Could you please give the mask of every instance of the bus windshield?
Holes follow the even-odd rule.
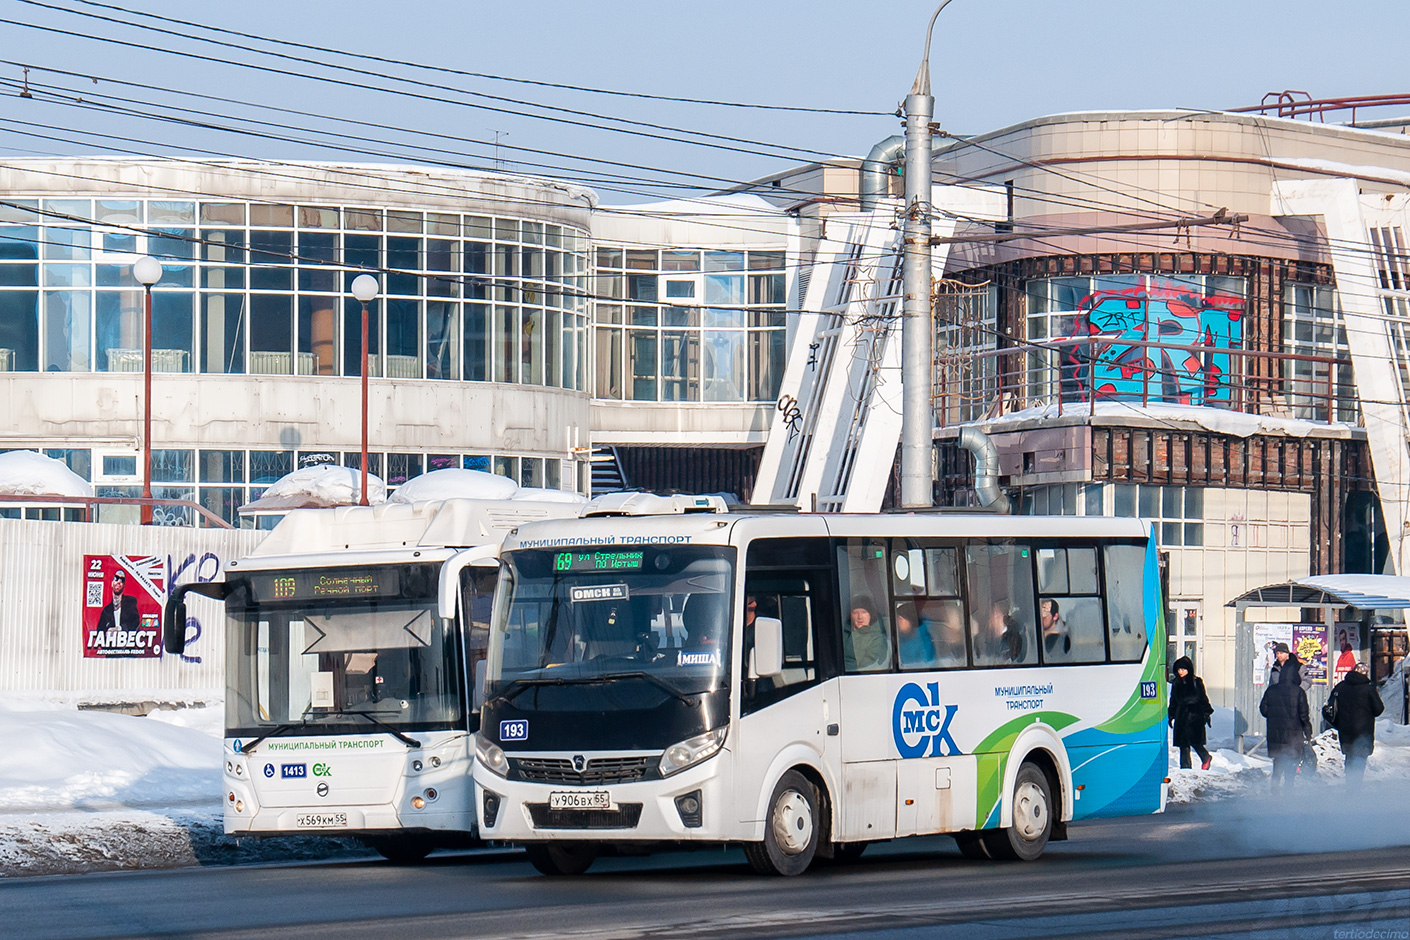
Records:
[[[568,551],[522,550],[506,555],[494,609],[487,673],[486,701],[509,698],[534,685],[580,684],[595,685],[634,680],[656,686],[663,696],[682,696],[723,688],[728,669],[730,599],[734,565],[732,548],[694,546],[598,547]]]
[[[287,734],[378,733],[381,728],[430,730],[461,726],[465,713],[459,648],[452,625],[437,616],[438,564],[408,564],[250,572],[241,577],[227,602],[228,634],[226,720],[228,734]]]

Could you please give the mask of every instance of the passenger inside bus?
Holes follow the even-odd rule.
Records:
[[[984,628],[975,630],[975,655],[977,664],[1004,664],[1025,662],[1026,653],[1024,631],[1017,619],[1004,603],[996,601],[992,606]]]
[[[890,663],[890,649],[885,627],[876,614],[874,605],[870,597],[862,595],[853,598],[850,610],[849,627],[844,636],[844,650],[847,668],[851,670],[867,671],[887,668]]]
[[[897,603],[895,619],[897,635],[897,647],[901,668],[920,668],[933,666],[935,658],[934,646],[928,630],[923,623],[916,604],[909,601]]]
[[[921,606],[921,624],[928,632],[934,651],[934,665],[940,668],[961,667],[967,664],[962,610],[960,600],[931,600]]]

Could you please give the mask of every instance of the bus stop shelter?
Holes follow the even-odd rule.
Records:
[[[1410,609],[1410,577],[1361,574],[1344,574],[1308,577],[1252,590],[1227,603],[1236,611],[1234,724],[1240,752],[1245,750],[1246,738],[1262,742],[1266,729],[1258,707],[1267,683],[1274,642],[1287,642],[1314,677],[1308,698],[1314,729],[1321,725],[1320,710],[1331,690],[1350,667],[1364,663],[1373,682],[1380,683],[1390,677],[1396,660],[1404,655],[1410,639],[1403,616],[1394,623],[1384,623],[1382,614]],[[1398,686],[1400,720],[1406,721],[1405,683]],[[1269,611],[1269,618],[1283,610],[1282,620],[1247,616],[1250,610]]]

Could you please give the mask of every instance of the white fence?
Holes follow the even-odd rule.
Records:
[[[223,693],[224,620],[220,602],[190,594],[188,606],[188,649],[183,656],[85,658],[82,621],[85,603],[84,555],[160,556],[167,586],[223,578],[229,561],[249,553],[267,533],[254,531],[77,523],[0,519],[0,691],[51,691],[89,694],[97,700],[116,700],[131,696],[154,697],[175,693],[219,698]]]

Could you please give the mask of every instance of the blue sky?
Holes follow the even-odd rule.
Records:
[[[705,147],[466,107],[478,100],[425,87],[416,93],[461,103],[417,99],[249,70],[24,28],[23,22],[308,72],[307,66],[172,38],[10,0],[0,6],[0,58],[32,66],[31,81],[61,86],[68,97],[109,95],[142,112],[154,101],[183,106],[218,124],[234,113],[274,122],[262,139],[61,105],[0,88],[0,156],[117,151],[180,153],[182,146],[256,158],[413,159],[407,143],[431,144],[449,152],[422,158],[475,166],[493,165],[495,132],[500,132],[499,160],[524,171],[588,177],[595,167],[572,156],[637,165],[607,170],[630,179],[594,182],[608,202],[635,201],[663,191],[637,178],[663,179],[656,167],[696,174],[672,180],[707,187],[760,176],[813,155],[858,154],[899,128],[895,117],[776,112],[645,101],[408,70],[366,62],[348,64],[489,94],[795,148],[784,153],[744,142]],[[891,112],[908,89],[919,60],[931,0],[888,0],[868,5],[827,0],[598,3],[326,0],[119,0],[128,13],[68,0],[42,0],[54,6],[132,21],[136,10],[330,48],[506,76],[670,95],[822,108]],[[955,0],[940,16],[932,58],[937,119],[950,131],[973,134],[1046,113],[1107,108],[1228,107],[1257,103],[1265,92],[1296,87],[1323,98],[1407,91],[1399,50],[1371,46],[1373,37],[1403,35],[1410,24],[1410,3],[1349,0],[1339,3],[1187,0],[1181,4],[1111,0],[1039,3],[1033,0]],[[343,154],[283,138],[332,123],[112,84],[112,78],[390,126],[358,129],[372,154]],[[20,67],[0,64],[0,80],[19,81]],[[538,148],[553,155],[518,154],[507,146]],[[465,139],[430,142],[426,130]],[[388,82],[324,71],[345,80]],[[523,105],[477,101],[520,112]],[[1410,107],[1371,114],[1394,117]]]

